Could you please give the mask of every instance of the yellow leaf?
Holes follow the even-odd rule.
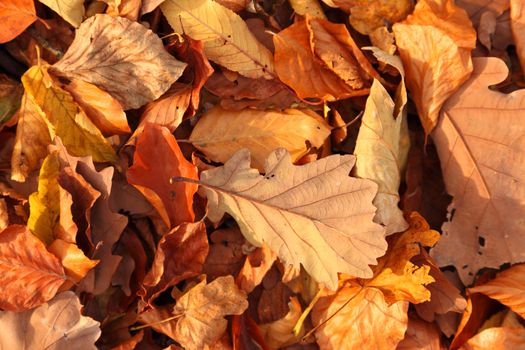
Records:
[[[292,162],[296,161],[308,152],[307,141],[314,147],[320,147],[330,134],[330,126],[317,114],[308,110],[287,109],[283,111],[275,110],[262,111],[253,109],[246,109],[239,111],[230,111],[217,107],[204,114],[195,127],[190,137],[190,141],[212,161],[225,163],[234,153],[243,148],[249,148],[253,162],[253,166],[260,170],[264,170],[264,163],[269,154],[276,148],[282,147],[288,150],[292,157]]]
[[[84,278],[87,273],[98,264],[98,260],[92,260],[88,259],[80,248],[75,244],[67,242],[61,239],[57,239],[48,247],[48,251],[50,252],[60,259],[66,273],[73,281],[77,283]]]
[[[271,349],[279,349],[295,343],[299,342],[303,334],[294,335],[292,330],[299,319],[302,313],[301,305],[297,297],[293,296],[288,303],[289,311],[284,317],[270,323],[259,325],[259,327],[266,343]]]
[[[263,78],[270,79],[274,77],[273,56],[271,52],[255,38],[248,28],[243,19],[232,11],[212,0],[167,0],[159,7],[176,33],[185,33],[194,39],[202,41],[204,45],[204,52],[209,59],[233,71],[250,78]]]
[[[23,76],[22,80],[27,96],[33,100],[42,110],[52,126],[54,130],[49,130],[53,133],[60,136],[69,153],[76,156],[92,156],[94,160],[100,162],[116,160],[116,154],[112,148],[101,133],[89,119],[84,112],[74,101],[70,94],[55,84],[47,72],[48,65],[43,61],[40,65],[31,67]]]
[[[50,8],[57,13],[74,27],[78,27],[82,21],[85,12],[84,7],[84,0],[38,0],[42,3],[46,5]]]
[[[327,19],[318,1],[316,0],[290,0],[290,4],[295,12],[300,15],[303,16],[309,15],[314,18],[318,18]]]

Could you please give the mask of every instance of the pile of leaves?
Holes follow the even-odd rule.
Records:
[[[0,349],[379,349],[525,349],[525,96],[522,70],[525,66],[525,0],[516,0],[266,0],[0,0],[0,224]]]

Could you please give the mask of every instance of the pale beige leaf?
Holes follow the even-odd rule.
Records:
[[[287,267],[298,271],[301,265],[318,282],[334,290],[338,284],[337,271],[360,277],[372,277],[372,271],[368,265],[376,263],[376,258],[384,254],[386,247],[383,228],[372,221],[376,210],[371,202],[377,191],[377,185],[369,180],[348,177],[356,159],[350,155],[334,155],[300,166],[293,166],[289,152],[281,148],[272,152],[266,162],[264,176],[250,166],[250,152],[245,149],[238,152],[223,166],[201,173],[201,181],[208,200],[208,217],[214,222],[218,222],[226,211],[234,217],[247,240],[256,247],[265,243],[274,251]]]
[[[300,15],[304,16],[308,15],[315,18],[319,18],[326,19],[326,18],[318,0],[289,0],[290,4],[295,12]]]
[[[109,93],[118,100],[124,109],[130,109],[137,108],[161,96],[180,76],[185,68],[186,64],[177,60],[167,53],[159,37],[150,30],[140,24],[121,17],[115,17],[103,14],[98,14],[83,22],[77,31],[73,42],[61,60],[53,66],[53,72],[66,78],[83,80],[93,84]]]
[[[474,288],[470,288],[470,293],[482,293],[496,300],[505,305],[525,319],[525,264],[518,264],[498,274],[496,278],[484,284],[475,286]]]
[[[26,311],[22,313],[6,312],[0,312],[0,326],[3,332],[0,342],[0,349],[49,350],[96,350],[95,342],[99,337],[101,333],[98,322],[89,317],[83,316],[80,311],[82,306],[77,296],[73,292],[69,291],[60,294],[47,303],[42,305],[35,309]]]
[[[65,20],[71,24],[72,26],[77,27],[81,24],[85,12],[84,5],[84,0],[38,0],[42,3],[46,5],[61,16]]]
[[[474,71],[469,81],[449,99],[442,112],[440,121],[432,135],[438,151],[447,192],[455,197],[449,207],[450,220],[442,225],[443,236],[431,253],[440,266],[455,265],[462,280],[467,285],[471,283],[478,270],[485,267],[499,268],[502,263],[515,263],[525,261],[525,244],[523,237],[525,222],[525,174],[523,167],[525,160],[525,90],[519,90],[507,95],[487,88],[501,81],[507,76],[508,70],[504,62],[496,58],[475,58]]]
[[[254,167],[260,170],[264,170],[264,163],[269,154],[275,149],[281,147],[286,149],[291,153],[293,163],[299,159],[308,152],[307,141],[314,147],[320,147],[330,134],[330,127],[326,121],[314,112],[307,110],[286,109],[282,111],[276,110],[269,110],[263,111],[252,109],[245,109],[241,111],[235,111],[225,110],[220,107],[216,107],[204,114],[196,125],[189,139],[193,145],[205,154],[212,161],[224,163],[242,148],[248,148],[251,153]]]
[[[406,82],[416,105],[420,119],[428,136],[437,123],[440,110],[446,99],[454,93],[462,83],[468,79],[472,70],[471,51],[475,46],[476,34],[465,11],[454,5],[453,0],[422,0],[417,3],[414,13],[403,22],[397,23],[393,26],[397,45],[406,70]]]
[[[233,71],[250,78],[258,78],[263,77],[269,79],[274,78],[273,57],[271,52],[255,38],[248,28],[243,19],[232,11],[212,0],[165,0],[160,7],[174,31],[178,33],[185,33],[193,39],[202,41],[204,45],[204,52],[209,59]]]
[[[366,105],[355,147],[354,153],[357,159],[354,172],[356,176],[373,180],[379,185],[378,193],[373,202],[378,209],[374,220],[385,226],[387,235],[405,230],[409,226],[404,219],[402,211],[398,208],[399,196],[398,190],[401,181],[402,167],[402,160],[401,137],[409,131],[404,115],[395,116],[395,104],[384,87],[378,81],[374,79]]]
[[[321,298],[312,310],[312,319],[314,326],[326,322],[314,333],[321,350],[342,350],[369,349],[394,350],[398,344],[404,337],[408,321],[407,312],[409,303],[405,301],[399,301],[389,306],[385,301],[381,292],[373,288],[364,288],[354,285],[349,285],[340,289],[334,296]],[[332,319],[326,320],[333,315]]]
[[[174,336],[176,340],[188,350],[199,350],[212,343],[218,340],[226,330],[227,326],[227,322],[224,316],[229,315],[240,315],[247,309],[248,305],[245,293],[237,288],[232,276],[219,277],[207,285],[206,281],[202,281],[178,299],[173,311],[174,315],[181,315],[177,322]]]

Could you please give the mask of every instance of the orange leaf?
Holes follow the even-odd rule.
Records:
[[[517,54],[519,58],[522,70],[525,71],[525,0],[510,0],[510,4],[511,26],[514,39],[516,47]]]
[[[0,23],[2,23],[2,29],[0,32],[0,43],[4,43],[10,41],[19,35],[37,19],[33,0],[2,0],[0,3]]]
[[[441,350],[446,348],[441,343],[439,329],[433,324],[414,318],[410,317],[408,323],[408,327],[404,338],[402,342],[400,342],[396,350]]]

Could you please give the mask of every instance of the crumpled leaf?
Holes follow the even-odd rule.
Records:
[[[0,4],[0,21],[2,24],[2,30],[0,33],[0,43],[8,42],[15,38],[34,22],[38,19],[33,0],[3,0]]]
[[[33,308],[53,298],[59,288],[67,279],[59,260],[52,254],[47,251],[45,245],[24,226],[18,225],[13,225],[0,232],[0,281],[2,285],[0,292],[0,307],[5,310],[14,311],[21,311]],[[1,346],[7,338],[12,339],[16,338],[1,336],[0,341]],[[7,349],[17,349],[18,347],[1,347]],[[2,329],[7,330],[3,325]]]
[[[182,154],[175,138],[166,127],[148,123],[141,134],[137,137],[137,141],[133,166],[127,170],[127,181],[137,188],[148,200],[159,213],[161,218],[168,228],[177,226],[184,222],[193,222],[195,214],[192,207],[194,194],[197,190],[197,185],[189,183],[169,183],[172,176],[182,176],[193,179],[197,179],[197,171],[194,165],[186,160]]]
[[[250,78],[257,78],[262,77],[269,79],[274,77],[273,57],[270,51],[256,39],[242,19],[232,11],[212,0],[167,0],[159,6],[171,26],[176,33],[185,33],[193,39],[202,41],[204,45],[204,52],[209,59],[231,70]]]
[[[206,258],[205,264],[203,269],[208,279],[212,280],[219,276],[232,275],[237,275],[243,266],[245,256],[243,246],[247,244],[238,227],[230,228],[220,229],[211,233],[210,240],[209,252]]]
[[[76,33],[75,39],[60,61],[53,65],[52,73],[72,80],[77,79],[93,84],[109,93],[118,100],[125,110],[139,107],[161,96],[182,74],[186,64],[178,61],[166,52],[160,39],[150,30],[138,23],[121,17],[115,17],[103,14],[98,14],[84,21]]]
[[[346,28],[343,24],[335,24],[319,18],[311,18],[307,16],[306,20],[295,23],[273,36],[275,47],[275,68],[280,80],[289,86],[302,98],[318,98],[330,101],[356,96],[366,95],[371,84],[371,77],[381,79],[377,73],[355,43]]]
[[[189,139],[193,145],[205,154],[212,161],[224,163],[241,148],[248,148],[252,156],[253,166],[263,171],[265,160],[274,149],[282,147],[288,150],[292,157],[292,161],[295,162],[308,152],[307,141],[314,147],[321,147],[325,140],[330,134],[330,126],[317,114],[309,110],[286,109],[282,111],[276,110],[261,111],[252,109],[247,109],[240,111],[230,111],[215,107],[203,115],[195,126]]]
[[[317,281],[332,289],[337,288],[337,271],[361,277],[371,277],[372,271],[368,265],[376,263],[376,259],[386,251],[383,229],[372,221],[375,210],[371,202],[378,188],[372,181],[347,177],[356,159],[352,156],[333,155],[302,166],[293,166],[288,151],[279,148],[270,154],[265,165],[266,174],[261,176],[256,169],[250,168],[250,152],[244,149],[236,153],[224,166],[202,172],[200,182],[208,199],[208,218],[217,223],[226,212],[233,216],[239,225],[244,236],[252,245],[259,246],[264,242],[277,254],[284,264],[297,272],[301,265]]]
[[[449,97],[468,79],[472,70],[471,51],[475,46],[476,34],[465,11],[454,5],[453,0],[422,0],[417,3],[414,13],[408,17],[405,21],[394,24],[393,28],[399,50],[406,72],[406,82],[416,105],[420,119],[428,136],[438,121],[439,113],[444,102]]]
[[[276,254],[265,245],[254,250],[247,256],[245,261],[235,280],[240,289],[250,294],[262,281],[272,267],[276,259]]]
[[[397,346],[396,350],[443,350],[447,348],[441,343],[440,337],[441,335],[439,329],[433,324],[415,318],[409,317],[408,326],[404,339]]]
[[[515,263],[525,261],[525,248],[523,238],[523,219],[525,215],[525,185],[525,176],[521,166],[525,161],[525,123],[521,121],[525,94],[522,89],[507,95],[487,88],[507,77],[508,70],[504,62],[496,58],[475,58],[473,76],[461,89],[450,98],[443,109],[440,121],[432,136],[438,151],[447,191],[454,198],[449,208],[450,220],[442,225],[443,236],[431,253],[440,266],[455,265],[464,284],[470,284],[478,270],[485,267],[499,268],[503,263]]]
[[[266,344],[273,349],[279,349],[295,343],[299,342],[304,332],[304,331],[297,335],[293,335],[293,329],[300,317],[302,313],[301,305],[297,297],[291,297],[288,305],[290,310],[284,317],[273,322],[259,325]]]
[[[493,299],[494,299],[505,305],[525,319],[525,264],[518,264],[498,274],[496,278],[486,283],[469,289],[471,293],[482,293]]]
[[[314,326],[319,325],[323,322],[327,321],[324,325],[320,326],[314,334],[321,350],[338,350],[371,349],[394,350],[398,344],[404,337],[408,321],[407,312],[409,303],[401,300],[389,306],[385,301],[382,292],[374,288],[363,288],[356,284],[349,283],[337,291],[335,295],[321,298],[312,309],[312,319]]]
[[[50,252],[60,259],[63,266],[67,274],[73,281],[77,283],[83,279],[86,274],[98,264],[98,261],[87,258],[84,253],[76,244],[65,241],[61,239],[57,239],[48,247],[48,251]]]
[[[23,76],[22,80],[27,96],[32,99],[41,109],[45,115],[45,119],[51,134],[59,136],[70,153],[76,156],[80,156],[91,155],[95,161],[103,162],[116,160],[115,152],[96,127],[88,118],[84,112],[74,101],[70,94],[55,84],[47,71],[49,66],[43,61],[39,65],[31,67]]]
[[[525,1],[521,0],[510,0],[510,5],[511,27],[518,57],[523,71],[525,71]]]
[[[99,337],[101,333],[98,322],[89,317],[83,316],[80,311],[82,306],[77,296],[72,292],[68,291],[60,294],[47,303],[42,305],[35,309],[26,311],[22,313],[6,312],[0,312],[0,326],[7,336],[0,337],[0,349],[19,349],[36,350],[40,349],[55,350],[73,349],[84,350],[96,350],[95,342]]]
[[[18,120],[14,116],[20,108],[23,95],[23,88],[21,84],[8,76],[4,74],[0,73],[0,131],[4,127],[13,125]]]
[[[75,27],[79,27],[82,21],[85,12],[84,7],[84,0],[38,0],[42,3],[46,5],[61,16],[65,20]]]

